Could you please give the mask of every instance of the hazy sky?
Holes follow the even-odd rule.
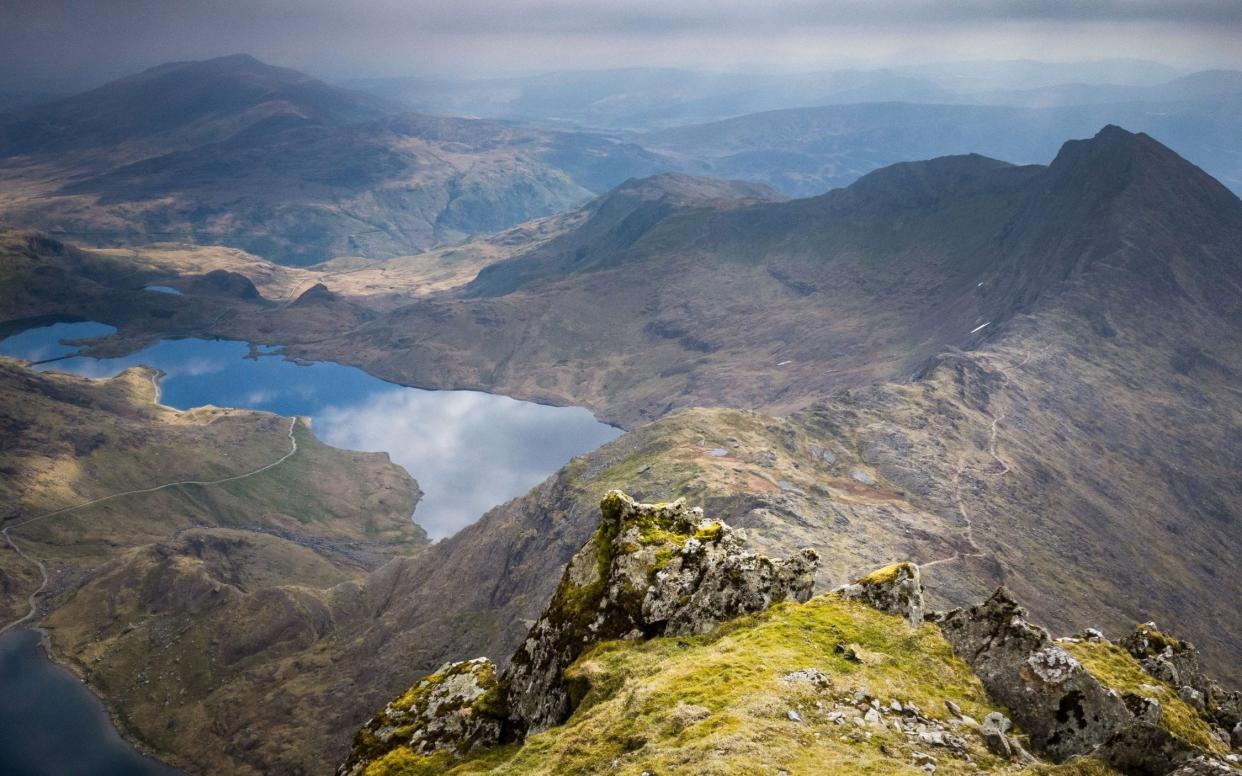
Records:
[[[1047,60],[1081,60],[1120,56],[1156,59],[1188,67],[1242,67],[1242,0],[735,0],[268,0],[0,0],[0,83],[62,79],[102,80],[166,61],[244,52],[331,79],[357,76],[423,74],[500,75],[546,70],[644,65],[682,65],[726,69],[764,65],[803,69],[844,64],[875,65],[949,59],[1032,57]]]

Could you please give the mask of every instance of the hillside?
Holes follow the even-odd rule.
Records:
[[[284,343],[296,357],[344,360],[396,381],[428,386],[476,387],[557,402],[585,404],[633,429],[446,541],[370,573],[357,595],[335,603],[329,625],[310,612],[297,615],[314,638],[281,659],[300,679],[291,686],[276,669],[247,677],[274,705],[258,710],[229,707],[236,724],[194,743],[196,762],[299,765],[345,758],[340,731],[360,724],[398,690],[453,658],[511,655],[554,592],[556,576],[596,527],[598,500],[615,487],[652,501],[683,496],[750,534],[754,547],[779,557],[809,545],[821,554],[820,590],[837,586],[896,559],[920,563],[935,607],[970,605],[1004,583],[1040,623],[1066,634],[1093,625],[1116,637],[1149,618],[1196,642],[1210,671],[1237,681],[1240,578],[1237,571],[1239,393],[1242,204],[1224,187],[1150,138],[1109,127],[1090,140],[1068,142],[1049,167],[1017,167],[975,156],[892,166],[826,197],[757,203],[755,190],[681,179],[633,183],[581,211],[460,247],[467,256],[397,259],[406,280],[352,282],[348,263],[288,273],[244,255],[228,254],[228,272],[251,276],[267,297],[255,299],[203,281],[216,256],[189,248],[95,254],[18,232],[7,238],[5,317],[64,313],[71,310],[121,327],[97,352],[132,348],[148,337],[194,333]],[[315,281],[338,295],[331,304],[293,307],[283,302]],[[172,283],[188,292],[177,298],[137,290],[145,282]],[[473,284],[449,269],[495,263]],[[243,750],[247,726],[265,730],[265,740]],[[282,717],[305,707],[318,710],[316,718]]]
[[[422,552],[427,537],[408,519],[419,494],[416,484],[384,455],[336,450],[318,441],[302,421],[261,413],[208,407],[181,412],[156,404],[155,374],[139,368],[104,381],[30,371],[12,359],[0,358],[0,468],[4,473],[0,488],[0,629],[33,617],[41,621],[54,652],[101,693],[125,732],[172,761],[187,762],[212,721],[201,717],[201,704],[216,704],[221,693],[252,708],[261,704],[244,677],[267,667],[308,639],[297,620],[305,613],[318,611],[391,557]]]
[[[0,119],[0,219],[8,225],[54,228],[72,238],[103,246],[170,240],[241,247],[282,263],[305,264],[341,256],[387,257],[417,251],[473,233],[490,232],[574,206],[633,175],[650,173],[661,167],[657,157],[637,147],[593,134],[544,131],[512,124],[403,114],[377,99],[329,86],[294,71],[271,67],[245,56],[164,65],[80,95]]]
[[[906,563],[886,565],[833,592],[807,601],[817,555],[807,550],[783,562],[745,551],[745,535],[684,503],[640,504],[613,490],[602,499],[600,527],[571,560],[548,607],[503,670],[484,658],[446,664],[389,702],[357,733],[353,752],[337,772],[345,776],[388,776],[442,773],[755,773],[912,773],[1229,774],[1242,746],[1242,693],[1227,690],[1199,671],[1194,647],[1146,624],[1115,645],[1095,631],[1054,642],[1003,588],[970,609],[925,613],[919,567]]]

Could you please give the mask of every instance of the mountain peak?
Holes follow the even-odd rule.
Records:
[[[1048,168],[1049,190],[1060,193],[1076,190],[1098,196],[1115,197],[1128,190],[1146,199],[1173,197],[1172,201],[1185,201],[1191,199],[1216,207],[1228,200],[1236,201],[1236,197],[1221,184],[1202,170],[1147,134],[1131,132],[1117,125],[1108,124],[1092,138],[1066,141]]]

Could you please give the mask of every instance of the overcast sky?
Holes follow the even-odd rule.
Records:
[[[840,65],[878,65],[936,60],[1023,57],[1066,61],[1124,56],[1155,59],[1186,67],[1242,67],[1242,0],[733,0],[251,0],[0,0],[0,84],[51,82],[59,79],[100,81],[166,61],[245,53],[331,79],[365,76],[440,74],[480,76],[638,65],[667,65],[730,69],[763,65],[801,69]]]

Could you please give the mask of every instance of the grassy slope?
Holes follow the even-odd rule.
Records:
[[[331,622],[330,608],[351,599],[363,575],[393,556],[422,552],[425,534],[408,520],[418,491],[412,479],[383,455],[333,449],[319,442],[303,424],[294,427],[299,451],[278,467],[222,485],[180,487],[118,498],[17,527],[18,521],[106,495],[185,479],[210,480],[255,470],[288,453],[290,420],[264,413],[207,408],[181,412],[154,404],[150,371],[136,368],[105,382],[28,370],[11,360],[0,358],[0,422],[5,426],[0,497],[9,506],[11,533],[25,551],[48,564],[51,582],[44,621],[54,651],[102,693],[126,731],[161,755],[209,769],[239,770],[232,752],[213,743],[210,731],[232,719],[229,703],[285,719],[295,716],[276,699],[264,699],[256,675],[277,670],[291,653],[312,646]],[[0,551],[0,611],[6,623],[24,614],[26,598],[40,582],[37,570],[5,545]],[[282,698],[294,693],[299,683],[285,674]],[[283,740],[277,745],[298,750],[305,740]]]
[[[1104,774],[1109,770],[1088,760],[1057,769],[1041,764],[1027,768],[1007,767],[989,754],[975,734],[959,728],[971,757],[954,756],[877,724],[854,725],[853,693],[863,689],[887,708],[890,702],[914,703],[924,715],[953,728],[944,700],[953,700],[969,715],[979,720],[992,709],[978,680],[931,624],[912,631],[902,620],[832,596],[820,596],[805,604],[780,604],[764,614],[731,621],[709,635],[600,644],[577,661],[566,674],[590,686],[580,706],[565,724],[533,736],[521,746],[471,753],[462,758],[440,755],[424,757],[399,748],[367,769],[368,776],[409,776],[439,773],[551,774],[574,773],[750,774],[759,772],[881,774],[923,772],[914,764],[913,751],[929,752],[937,758],[937,773],[974,773],[979,768],[1029,773]],[[828,687],[783,679],[790,673],[815,668],[828,677]],[[842,641],[853,646],[863,662],[852,662],[834,650]],[[828,719],[828,713],[839,709],[848,715],[844,725]],[[788,718],[792,709],[802,721]]]

